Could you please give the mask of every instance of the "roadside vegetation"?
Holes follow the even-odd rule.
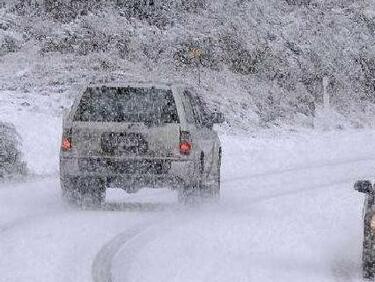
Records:
[[[371,1],[313,0],[225,1],[187,0],[172,1],[168,0],[128,1],[49,0],[3,1],[0,24],[0,58],[18,52],[27,46],[37,46],[34,55],[58,61],[61,79],[45,82],[46,77],[35,69],[30,72],[29,83],[34,86],[60,84],[59,92],[66,92],[71,84],[103,78],[112,80],[129,78],[132,74],[141,79],[180,79],[200,86],[211,101],[227,113],[228,127],[245,129],[271,127],[315,127],[317,118],[333,119],[334,128],[359,127],[373,126],[372,116],[375,112],[375,48],[375,4]],[[322,114],[323,80],[325,76],[328,80],[327,90],[331,98],[330,114]],[[12,82],[6,82],[2,88],[12,88]],[[51,61],[47,61],[45,67],[52,70]],[[75,66],[71,61],[80,62]]]

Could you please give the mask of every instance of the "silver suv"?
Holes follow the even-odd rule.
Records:
[[[60,170],[61,186],[64,198],[75,203],[99,204],[104,201],[106,187],[118,187],[132,193],[144,187],[169,187],[178,191],[178,200],[185,203],[197,196],[218,198],[220,193],[221,144],[217,134],[213,129],[213,125],[225,121],[222,113],[209,110],[194,89],[186,86],[167,84],[159,85],[143,83],[131,83],[122,85],[89,85],[77,98],[70,111],[65,114],[63,124],[63,132],[60,156]]]

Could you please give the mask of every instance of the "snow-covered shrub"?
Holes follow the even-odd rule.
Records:
[[[22,32],[19,32],[12,30],[16,24],[14,23],[12,19],[8,19],[7,17],[1,17],[0,15],[0,57],[9,53],[13,53],[19,50],[23,43]],[[0,14],[1,16],[1,12],[0,10]]]
[[[12,53],[18,51],[21,45],[19,40],[15,37],[10,34],[5,33],[7,32],[1,32],[0,30],[0,56],[7,55],[5,54]]]
[[[214,70],[220,70],[223,63],[222,52],[219,47],[218,43],[216,38],[210,37],[195,37],[197,38],[187,37],[189,38],[184,38],[182,42],[175,42],[175,49],[174,58],[177,66],[186,67],[202,67]]]
[[[206,8],[207,8],[207,0],[181,0],[181,6],[183,10],[190,12],[198,12]]]
[[[145,21],[152,25],[163,27],[176,21],[177,15],[184,12],[193,13],[198,12],[206,7],[206,0],[141,0],[98,0],[94,1],[90,0],[17,0],[10,4],[13,10],[21,14],[45,14],[61,22],[66,23],[70,22],[80,17],[88,15],[90,13],[95,13],[104,7],[115,7],[120,10],[122,15],[129,19],[133,18]]]
[[[146,1],[128,0],[118,0],[116,4],[121,9],[122,15],[129,19],[134,18],[140,20],[145,21],[150,24],[155,26],[162,27],[166,25],[171,23],[171,18],[167,16],[167,12],[166,11],[170,10],[173,5],[173,1],[158,1],[150,0]]]
[[[101,8],[101,6],[107,1],[78,0],[44,0],[43,6],[44,10],[47,14],[60,21],[64,22],[68,22],[78,17],[79,16],[83,16],[88,14],[89,12],[96,11]]]
[[[363,53],[358,57],[358,62],[360,65],[361,70],[362,74],[362,82],[364,87],[363,92],[361,99],[366,100],[368,100],[374,103],[375,103],[375,95],[374,97],[375,89],[375,54]]]
[[[295,5],[299,6],[303,5],[307,6],[308,5],[313,1],[311,0],[284,0],[290,5]]]
[[[154,25],[163,28],[167,25],[170,25],[174,23],[179,21],[179,17],[181,17],[181,14],[185,12],[192,13],[196,13],[206,8],[206,0],[146,0],[142,1],[136,0],[117,0],[115,1],[108,1],[121,9],[121,13],[129,19],[134,18],[145,21],[152,25]]]
[[[63,54],[72,53],[80,55],[86,55],[90,53],[104,52],[109,52],[115,50],[120,57],[127,57],[129,50],[129,32],[123,28],[120,29],[116,28],[120,25],[126,26],[127,24],[126,20],[119,22],[117,26],[114,18],[109,18],[108,20],[107,14],[100,13],[97,15],[93,15],[87,16],[81,19],[68,24],[63,25],[60,30],[49,34],[44,41],[41,49],[42,53],[54,52],[58,52]],[[97,24],[99,20],[101,24]]]
[[[224,66],[231,70],[235,74],[247,75],[259,73],[269,55],[268,50],[265,46],[260,46],[251,51],[242,40],[234,34],[217,34],[216,36],[188,37],[182,42],[176,42],[175,45],[177,50],[174,55],[174,57],[178,66],[198,67],[199,66],[217,71],[222,70]],[[194,56],[194,51],[199,52],[199,56]]]
[[[111,44],[114,39],[107,35],[92,29],[86,28],[76,32],[72,32],[66,31],[58,37],[51,37],[47,38],[41,50],[43,53],[54,52],[58,52],[64,54],[70,53],[74,53],[80,55],[86,55],[90,53],[97,52],[104,52],[108,51]]]
[[[24,174],[26,171],[26,166],[22,159],[20,149],[20,138],[14,126],[8,123],[0,122],[0,178],[11,176],[20,175]]]

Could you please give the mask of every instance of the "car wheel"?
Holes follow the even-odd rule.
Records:
[[[200,190],[200,194],[203,199],[214,200],[219,200],[220,198],[220,171],[218,171],[214,178],[214,179],[211,183],[207,184],[201,186]]]
[[[221,163],[221,156],[219,153],[218,160],[218,166],[217,170],[212,179],[209,183],[203,183],[203,162],[201,162],[200,170],[200,178],[198,182],[191,186],[185,186],[178,190],[178,201],[181,203],[188,204],[197,203],[199,199],[215,200],[216,201],[220,199],[220,195]]]
[[[186,205],[193,204],[197,203],[201,195],[201,190],[203,178],[203,158],[201,157],[200,165],[198,170],[199,172],[198,178],[196,182],[185,185],[182,187],[178,189],[178,202]]]
[[[213,177],[210,183],[201,186],[201,196],[204,198],[215,200],[219,200],[220,198],[221,174],[221,155],[219,152],[218,159],[218,166],[216,172]]]
[[[364,263],[363,268],[363,278],[369,280],[373,280],[374,278],[374,272],[373,267],[375,266],[371,265],[371,266],[369,265],[365,265]]]
[[[365,222],[364,237],[363,243],[362,264],[363,274],[363,278],[368,279],[373,279],[375,276],[375,266],[374,245],[374,239],[372,234],[370,228],[369,224]]]
[[[66,178],[60,180],[62,194],[62,198],[67,202],[70,204],[77,204],[79,201],[80,197],[77,183],[77,179],[73,178]]]
[[[102,180],[93,178],[71,178],[67,180],[63,180],[61,184],[62,190],[62,195],[65,200],[70,204],[78,206],[85,207],[100,206],[104,202],[105,198],[105,186]]]
[[[186,185],[178,190],[178,202],[183,204],[188,205],[197,203],[197,202],[199,195],[199,189],[197,186],[193,185]]]

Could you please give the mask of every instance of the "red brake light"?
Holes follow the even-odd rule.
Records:
[[[62,145],[61,146],[63,151],[67,151],[71,149],[72,147],[72,143],[71,138],[63,138],[62,143]]]
[[[192,148],[192,144],[186,141],[185,141],[181,143],[180,144],[180,153],[183,155],[189,155]]]
[[[186,131],[181,131],[180,134],[180,153],[183,155],[189,155],[192,149],[192,145],[190,133]]]

